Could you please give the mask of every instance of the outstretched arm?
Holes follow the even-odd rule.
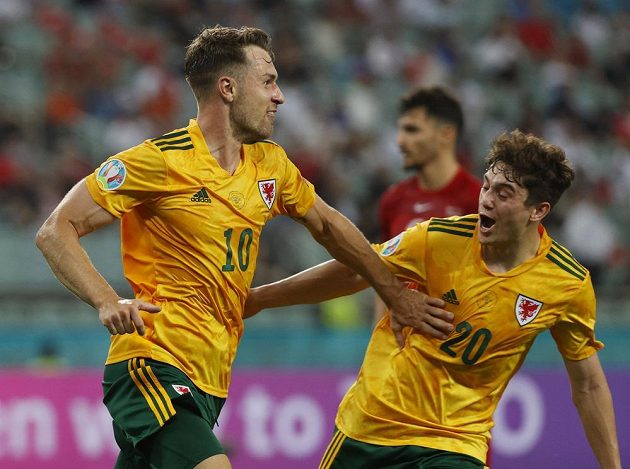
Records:
[[[596,353],[583,360],[575,361],[564,359],[565,365],[571,384],[573,401],[578,411],[588,440],[602,469],[620,469],[621,465],[612,398],[606,378]]]
[[[392,311],[391,325],[399,345],[403,345],[402,330],[404,326],[410,326],[423,333],[438,338],[445,338],[452,330],[453,314],[443,309],[445,303],[439,299],[430,299],[425,295],[406,288],[388,269],[359,230],[344,216],[317,197],[315,204],[300,221],[307,227],[315,239],[337,260],[357,273],[375,289]],[[352,276],[348,272],[332,265],[311,272],[305,277],[292,278],[293,283],[298,282],[302,286],[299,294],[314,301],[321,301],[357,291],[368,286]],[[332,279],[321,280],[326,275],[333,275]],[[282,295],[287,294],[282,289]]]
[[[144,324],[138,311],[159,312],[159,307],[139,300],[121,299],[110,285],[95,268],[80,243],[79,238],[97,229],[112,223],[116,218],[94,202],[88,191],[85,181],[81,181],[68,193],[38,231],[36,238],[36,244],[46,259],[56,277],[72,292],[99,312],[99,317],[103,325],[113,334],[133,333],[137,329],[140,334],[144,334]]]
[[[245,306],[244,318],[251,317],[263,309],[300,304],[313,304],[354,293],[366,288],[370,285],[360,276],[346,266],[335,260],[331,260],[305,270],[299,273],[276,282],[251,289]]]

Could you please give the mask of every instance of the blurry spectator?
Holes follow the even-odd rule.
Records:
[[[570,22],[571,30],[586,43],[591,53],[597,56],[601,56],[609,46],[612,31],[610,27],[610,19],[605,16],[601,10],[600,3],[598,0],[582,0],[580,8]]]
[[[555,34],[556,30],[554,22],[549,13],[546,9],[544,3],[537,0],[533,0],[527,3],[527,10],[518,22],[517,28],[518,32],[518,36],[523,44],[528,48],[536,59],[546,59],[552,52],[555,46],[556,40]]]
[[[102,143],[102,154],[113,154],[136,145],[146,139],[150,136],[164,130],[155,128],[148,119],[133,112],[124,112],[108,122],[104,127]]]
[[[573,192],[577,193],[577,201],[573,203],[565,214],[566,220],[564,224],[562,236],[567,246],[575,256],[577,260],[590,271],[593,283],[596,288],[602,286],[605,276],[607,267],[613,262],[613,256],[618,250],[619,235],[615,225],[606,213],[606,208],[610,201],[610,188],[605,180],[601,180],[591,187],[584,185]]]
[[[79,181],[94,170],[94,166],[85,156],[75,138],[70,135],[60,139],[55,151],[54,170],[56,191],[60,198],[64,195]]]
[[[39,184],[35,164],[34,151],[28,144],[21,128],[14,122],[8,119],[0,124],[0,194],[2,202],[0,209],[0,220],[15,228],[24,228],[36,220],[39,212],[40,202],[38,190]]]
[[[504,72],[511,69],[524,59],[524,50],[522,45],[517,36],[515,26],[513,19],[506,16],[500,16],[495,21],[490,32],[477,43],[474,49],[474,56],[478,60],[480,69],[492,75],[499,75]]]

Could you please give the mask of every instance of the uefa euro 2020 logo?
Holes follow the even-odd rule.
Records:
[[[103,189],[109,191],[118,189],[123,183],[126,177],[126,169],[124,164],[121,160],[113,159],[104,163],[101,167],[97,175],[97,180]]]

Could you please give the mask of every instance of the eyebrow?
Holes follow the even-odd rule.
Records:
[[[422,128],[421,126],[415,123],[402,123],[398,125],[401,129],[408,130],[417,130]]]
[[[503,182],[499,183],[494,183],[494,187],[496,187],[498,191],[505,189],[507,189],[514,193],[516,190],[514,186],[515,183]],[[484,173],[484,183],[486,183],[490,185],[492,185],[490,182],[488,177]]]

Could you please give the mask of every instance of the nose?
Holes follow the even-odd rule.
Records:
[[[284,103],[285,99],[285,98],[279,86],[276,83],[275,87],[274,92],[272,96],[272,101],[278,105]]]
[[[492,208],[493,204],[493,199],[490,193],[492,191],[488,190],[482,190],[480,191],[479,200],[479,204],[480,208],[484,208],[488,209]]]
[[[397,146],[401,149],[403,149],[405,137],[404,139],[404,133],[398,130],[396,140]]]

